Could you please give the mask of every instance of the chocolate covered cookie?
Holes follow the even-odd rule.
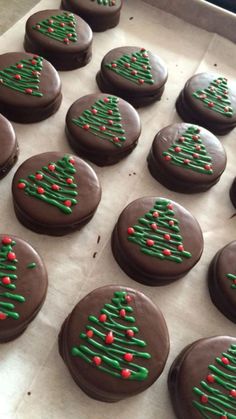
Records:
[[[208,73],[201,73],[193,76],[187,81],[176,102],[176,109],[180,116],[184,121],[197,124],[206,128],[216,134],[222,135],[226,134],[236,126],[236,84],[228,80],[224,77]]]
[[[0,114],[0,151],[1,149],[0,156],[0,179],[7,175],[7,174],[11,169],[17,161],[19,149],[17,141],[15,132],[11,124],[5,117]]]
[[[115,402],[137,394],[145,390],[155,382],[163,371],[169,351],[169,340],[167,327],[162,314],[149,298],[140,292],[126,287],[112,285],[96,289],[81,300],[75,307],[72,312],[63,323],[59,337],[59,351],[73,378],[80,388],[91,397],[106,402]]]
[[[30,244],[20,238],[10,235],[1,235],[0,236],[0,343],[6,342],[14,339],[24,332],[28,325],[35,317],[41,308],[46,296],[48,282],[46,269],[42,260],[38,254]]]
[[[16,122],[27,123],[37,122],[47,118],[57,111],[61,103],[62,98],[61,91],[61,82],[58,73],[50,63],[41,57],[27,53],[17,52],[15,53],[7,53],[0,56],[0,112],[6,116],[7,118]]]
[[[177,419],[199,419],[203,418],[216,419],[233,419],[236,417],[235,413],[236,397],[236,370],[235,366],[236,362],[236,337],[217,336],[199,340],[189,345],[181,352],[172,365],[169,373],[168,384],[170,396]]]
[[[165,84],[167,80],[167,69],[165,64],[161,58],[144,48],[126,46],[113,49],[106,54],[102,61],[100,70],[97,74],[96,78],[98,86],[102,92],[113,94],[126,100],[135,107],[146,106],[160,99],[163,93]]]
[[[231,186],[230,191],[230,197],[231,201],[235,208],[236,208],[236,178],[235,178]]]
[[[93,217],[101,198],[101,189],[99,181],[93,169],[85,162],[77,157],[63,154],[59,152],[47,152],[32,157],[25,161],[18,169],[13,179],[12,188],[13,200],[15,212],[19,221],[28,228],[39,233],[58,236],[70,233],[81,228],[85,224]]]
[[[89,26],[81,17],[69,12],[58,10],[44,10],[36,13],[29,17],[26,23],[26,30],[24,43],[24,47],[27,52],[35,53],[41,55],[53,64],[57,70],[72,70],[84,66],[90,61],[92,54],[92,32]]]
[[[233,322],[236,323],[236,240],[227,245],[217,252],[210,265],[208,273],[208,283],[210,295],[213,302],[220,311]]]
[[[226,166],[226,154],[224,148],[220,142],[214,135],[204,128],[190,124],[180,123],[170,125],[164,128],[155,136],[148,158],[148,168],[153,177],[169,189],[179,192],[186,193],[193,193],[205,191],[217,183]]]
[[[118,25],[120,18],[120,13],[123,1],[124,0],[61,0],[61,8],[75,13],[82,17],[90,26],[94,32],[101,32],[114,27]]]
[[[110,165],[116,163],[129,154],[136,147],[141,130],[140,118],[135,109],[127,102],[117,97],[103,94],[91,94],[83,97],[73,103],[68,112],[66,118],[66,134],[69,142],[74,151],[79,155],[86,158],[100,166]]]
[[[203,238],[201,229],[197,221],[185,208],[173,201],[164,198],[150,197],[144,197],[131,202],[122,212],[115,226],[112,237],[112,249],[114,257],[120,266],[130,277],[139,282],[152,286],[165,285],[182,277],[188,273],[200,259],[203,249]]]

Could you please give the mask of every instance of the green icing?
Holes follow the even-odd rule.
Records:
[[[163,199],[158,199],[151,210],[142,217],[137,220],[140,223],[128,228],[128,240],[131,242],[140,246],[140,250],[145,254],[162,260],[167,260],[179,263],[183,262],[183,258],[189,258],[193,255],[184,249],[182,241],[183,240],[180,234],[179,222],[174,216],[173,206],[169,200]]]
[[[73,160],[69,155],[65,155],[64,157],[56,162],[50,162],[48,166],[44,166],[33,175],[33,174],[28,175],[29,180],[23,179],[19,179],[18,188],[28,195],[41,200],[58,208],[58,209],[66,214],[72,214],[72,208],[77,202],[76,195],[77,197],[77,184],[74,183],[74,176],[76,170],[73,164]]]
[[[141,48],[141,50],[130,55],[126,54],[109,64],[106,64],[105,66],[122,77],[132,82],[141,86],[145,83],[148,84],[154,84],[153,77],[151,71],[151,67],[147,50]]]
[[[118,105],[119,101],[118,97],[111,96],[105,97],[107,98],[97,100],[91,108],[92,109],[87,109],[77,118],[72,119],[72,122],[76,125],[92,134],[102,140],[105,140],[110,142],[116,146],[121,147],[126,139],[124,135],[125,132],[122,126],[121,120],[121,116]]]
[[[16,273],[17,267],[16,268],[17,261],[16,257],[10,258],[9,260],[9,255],[15,256],[13,251],[13,247],[16,243],[8,237],[2,239],[2,245],[0,251],[0,289],[2,288],[13,291],[16,289],[16,284],[12,283],[16,281],[17,277]],[[21,303],[25,303],[25,298],[22,296],[9,291],[0,292],[0,320],[4,320],[8,318],[12,318],[16,320],[20,317],[13,302],[15,301]],[[9,302],[5,300],[11,300]]]
[[[75,27],[76,23],[74,15],[72,13],[64,12],[62,14],[49,17],[49,18],[41,21],[34,25],[33,28],[34,29],[46,36],[57,41],[62,42],[68,45],[71,42],[77,42],[77,33]]]
[[[36,267],[36,263],[34,262],[30,263],[27,265],[28,270],[29,269],[34,269]]]
[[[106,303],[101,310],[99,318],[93,315],[88,316],[89,323],[86,327],[86,333],[82,332],[79,337],[86,342],[71,349],[71,355],[80,357],[89,364],[95,364],[98,369],[111,375],[118,378],[125,378],[129,380],[137,380],[141,381],[146,379],[149,373],[148,369],[137,364],[135,360],[141,358],[148,360],[152,357],[149,353],[140,351],[138,347],[142,348],[146,346],[146,342],[133,336],[140,330],[134,325],[135,319],[132,314],[134,309],[128,304],[133,301],[126,291],[116,291],[110,303]],[[106,338],[112,333],[113,341],[107,344]],[[101,319],[101,315],[105,316],[105,319]],[[127,336],[130,331],[132,336]],[[127,357],[133,358],[127,361]]]
[[[184,133],[169,147],[167,151],[163,152],[164,159],[174,165],[182,167],[184,169],[190,170],[204,174],[210,175],[213,174],[211,163],[212,163],[212,159],[207,153],[206,147],[204,145],[199,134],[200,130],[197,126],[190,126]]]
[[[97,0],[96,1],[98,5],[107,6],[115,6],[116,4],[116,0]],[[92,0],[90,0],[93,2],[96,0]]]
[[[18,63],[2,70],[0,70],[0,88],[1,85],[28,95],[39,97],[43,97],[43,93],[39,92],[40,77],[43,65],[43,58],[34,55],[31,59],[27,59],[19,61]]]
[[[228,353],[223,353],[221,358],[216,357],[216,364],[208,366],[210,373],[206,378],[206,379],[200,382],[200,388],[196,387],[193,388],[193,392],[198,396],[199,400],[193,400],[193,404],[203,418],[210,419],[214,417],[221,419],[236,419],[236,345],[231,345],[227,352]]]
[[[226,275],[228,279],[230,279],[232,281],[231,288],[236,289],[236,275],[230,273]]]
[[[193,94],[194,98],[201,100],[205,105],[207,107],[213,111],[221,114],[226,117],[232,117],[234,112],[229,97],[228,92],[228,88],[227,79],[223,78],[224,77],[219,77],[219,78],[210,83],[206,89],[202,89],[196,90]]]

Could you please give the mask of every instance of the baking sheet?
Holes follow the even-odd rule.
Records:
[[[235,45],[227,40],[198,28],[138,0],[128,0],[124,5],[120,25],[115,29],[94,35],[93,58],[87,67],[69,72],[60,73],[63,85],[63,102],[59,111],[47,120],[36,124],[26,125],[14,124],[20,147],[19,163],[0,184],[0,214],[1,232],[17,235],[29,241],[44,258],[49,274],[49,288],[46,301],[40,313],[24,334],[15,341],[0,346],[0,419],[131,419],[171,419],[175,417],[170,404],[166,383],[169,366],[180,350],[187,344],[201,337],[222,334],[235,335],[235,325],[225,318],[210,301],[206,283],[206,274],[209,263],[216,251],[236,237],[236,218],[232,218],[234,211],[229,199],[228,192],[235,173],[235,130],[222,138],[228,157],[227,168],[219,183],[208,192],[189,196],[169,191],[153,179],[147,170],[146,157],[156,132],[167,124],[180,121],[175,111],[174,102],[185,81],[193,74],[200,71],[216,71],[230,78],[234,78],[236,65]],[[70,152],[64,133],[64,121],[68,107],[80,96],[98,91],[95,81],[95,75],[106,52],[120,45],[135,45],[149,49],[158,54],[166,61],[169,71],[169,77],[162,100],[148,107],[139,110],[142,123],[142,133],[138,146],[130,156],[116,165],[102,168],[93,165],[100,179],[103,190],[102,200],[95,216],[82,231],[60,238],[38,235],[24,228],[15,218],[11,196],[11,180],[18,165],[31,155],[46,151],[59,150],[63,152]],[[168,325],[171,343],[169,359],[163,374],[155,384],[146,391],[135,397],[113,404],[107,404],[90,399],[76,386],[58,353],[57,336],[63,320],[81,298],[95,288],[112,283],[134,287],[149,296],[162,310]],[[161,196],[175,200],[190,210],[197,218],[204,232],[205,248],[201,260],[186,277],[165,287],[151,288],[137,283],[125,275],[111,255],[110,238],[113,227],[120,212],[130,201],[145,195]],[[26,16],[0,38],[0,52],[21,50]],[[59,0],[42,0],[28,15],[41,9],[58,7]]]

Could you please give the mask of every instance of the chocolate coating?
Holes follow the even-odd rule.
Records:
[[[152,209],[158,197],[144,197],[131,202],[123,211],[120,215],[113,231],[112,240],[112,247],[113,255],[117,262],[127,275],[137,281],[147,285],[154,286],[165,285],[182,277],[188,273],[200,259],[203,249],[203,238],[201,229],[196,219],[183,207],[174,201],[170,201],[173,206],[174,216],[179,222],[180,234],[183,239],[183,245],[186,250],[192,254],[191,258],[184,258],[182,262],[178,263],[174,261],[162,260],[156,257],[150,256],[142,252],[139,245],[129,241],[127,229],[130,227],[138,224],[138,219]]]
[[[209,131],[201,127],[196,127],[199,131],[199,135],[203,145],[206,149],[207,155],[211,157],[212,159],[211,165],[213,170],[213,174],[207,174],[186,168],[186,166],[179,166],[171,163],[171,160],[167,161],[163,155],[163,152],[167,152],[173,143],[177,143],[180,148],[186,144],[178,141],[179,137],[184,134],[187,129],[193,126],[192,124],[180,123],[170,125],[160,130],[155,137],[147,160],[149,170],[153,177],[169,189],[172,190],[183,193],[193,193],[206,191],[218,182],[226,166],[226,154],[224,148],[218,139]]]
[[[34,248],[28,243],[22,239],[12,235],[0,234],[0,242],[2,242],[3,237],[7,236],[14,240],[17,243],[12,247],[18,261],[17,264],[17,270],[13,272],[17,274],[17,279],[11,282],[16,285],[16,290],[8,290],[0,285],[0,293],[9,292],[21,295],[25,298],[25,302],[21,302],[5,299],[1,297],[2,302],[3,301],[14,303],[15,309],[19,314],[19,319],[15,319],[8,317],[0,322],[0,343],[6,342],[14,339],[24,332],[28,325],[35,317],[41,308],[45,299],[47,290],[48,283],[47,272],[44,264],[41,258]],[[33,268],[26,267],[33,262],[37,265]]]
[[[236,178],[235,178],[231,186],[230,191],[230,197],[231,201],[235,208],[236,208]]]
[[[152,84],[143,83],[142,85],[135,83],[123,77],[106,67],[106,64],[110,64],[121,57],[126,54],[130,55],[139,51],[142,48],[134,46],[126,46],[113,49],[105,55],[101,63],[101,68],[96,77],[98,86],[102,92],[113,94],[126,100],[135,107],[146,106],[160,99],[163,93],[165,84],[167,80],[168,75],[166,66],[162,59],[149,51],[148,52],[152,76],[154,83]]]
[[[168,381],[168,385],[171,401],[174,408],[175,414],[178,419],[199,419],[203,417],[197,408],[193,406],[193,401],[200,401],[198,396],[193,392],[193,388],[196,387],[201,388],[200,383],[202,380],[206,380],[207,375],[211,373],[207,367],[211,364],[219,366],[215,361],[216,357],[221,357],[223,352],[226,352],[232,344],[236,345],[236,338],[225,336],[215,336],[217,337],[206,338],[196,341],[188,346],[181,352],[173,363],[169,372]],[[226,395],[228,395],[228,391],[221,386],[220,391]],[[215,384],[211,384],[211,387],[220,388]],[[217,417],[209,414],[209,417]],[[230,409],[230,413],[236,413],[231,410]],[[222,409],[224,412],[224,408],[222,405]]]
[[[187,81],[176,102],[176,109],[181,118],[186,122],[197,124],[206,128],[215,134],[222,135],[226,134],[236,126],[236,84],[228,80],[228,93],[232,109],[233,107],[233,117],[228,117],[216,112],[210,108],[201,100],[195,98],[193,94],[196,90],[208,88],[209,84],[219,77],[218,75],[209,73],[201,73],[193,76]]]
[[[46,119],[57,111],[60,106],[62,98],[61,91],[61,82],[58,73],[48,61],[44,60],[40,78],[39,89],[43,96],[39,97],[17,91],[5,86],[0,82],[0,112],[10,120],[21,123],[28,123],[37,122]],[[33,58],[33,54],[18,52],[13,53],[7,53],[0,56],[0,70],[3,70],[8,67],[17,63],[22,60]]]
[[[94,32],[101,32],[114,27],[118,25],[120,18],[120,13],[123,2],[123,0],[115,0],[114,2],[115,4],[111,6],[105,6],[97,2],[97,0],[61,0],[61,8],[75,13],[82,17],[90,26]]]
[[[12,189],[14,208],[17,217],[20,222],[28,228],[39,233],[59,236],[70,233],[81,228],[85,224],[93,217],[101,198],[101,189],[99,181],[93,169],[85,162],[77,157],[72,156],[75,161],[74,165],[76,172],[74,175],[74,181],[78,186],[78,202],[73,207],[71,214],[66,214],[60,211],[57,207],[34,197],[27,195],[23,190],[18,188],[19,179],[28,179],[28,174],[33,174],[44,166],[46,166],[51,162],[55,162],[63,157],[62,152],[47,152],[32,157],[25,161],[17,170],[13,179]]]
[[[127,102],[122,99],[119,99],[118,106],[121,117],[121,123],[125,133],[121,134],[127,138],[120,148],[111,142],[100,138],[94,135],[90,130],[86,130],[74,124],[72,119],[77,118],[87,109],[91,110],[91,108],[97,100],[105,99],[109,95],[101,94],[93,94],[85,96],[74,102],[68,111],[66,118],[66,134],[69,142],[74,151],[79,155],[86,158],[100,166],[110,165],[116,163],[133,151],[137,144],[141,129],[141,125],[139,116],[135,109]],[[108,114],[106,118],[110,118]]]
[[[17,141],[15,132],[11,124],[4,116],[0,114],[0,151],[1,149],[0,158],[0,179],[7,175],[16,162],[18,157],[19,149]]]
[[[27,52],[32,52],[44,57],[46,59],[51,62],[54,67],[58,70],[72,70],[86,65],[90,61],[92,54],[92,39],[93,37],[92,32],[89,26],[81,17],[74,15],[74,18],[76,22],[75,28],[77,33],[77,41],[65,43],[51,38],[33,28],[36,25],[42,20],[46,20],[54,16],[62,15],[66,12],[59,10],[44,10],[36,13],[29,17],[26,23],[26,30],[24,42],[24,47]],[[53,24],[48,26],[53,29]]]
[[[227,278],[227,274],[231,274],[236,275],[236,240],[227,245],[217,252],[210,265],[208,273],[208,285],[211,298],[213,302],[220,311],[228,318],[236,324],[236,287],[234,288],[232,287],[233,281]]]
[[[169,352],[169,339],[167,327],[163,316],[161,312],[153,303],[150,299],[140,292],[126,287],[110,285],[96,289],[81,300],[75,307],[72,312],[63,323],[59,337],[59,351],[72,376],[75,381],[90,397],[107,402],[115,402],[137,394],[146,389],[156,381],[163,371]],[[126,290],[131,297],[131,301],[129,305],[133,308],[132,316],[136,317],[133,325],[137,326],[139,330],[135,335],[136,339],[141,339],[145,341],[147,345],[145,348],[141,348],[134,344],[131,349],[147,352],[151,355],[151,359],[138,358],[134,360],[138,365],[143,366],[149,370],[148,377],[142,381],[134,380],[126,380],[121,377],[115,377],[107,373],[96,368],[93,364],[89,364],[80,357],[71,355],[71,347],[86,344],[84,340],[80,338],[80,333],[85,331],[89,315],[99,316],[105,303],[111,303],[115,291],[122,291]],[[127,321],[120,320],[119,323],[127,325]],[[104,329],[96,325],[99,330],[104,332]]]

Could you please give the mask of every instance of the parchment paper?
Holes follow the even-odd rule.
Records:
[[[171,192],[154,180],[147,170],[146,157],[154,137],[158,130],[170,123],[179,121],[174,105],[175,99],[187,79],[197,71],[217,71],[227,77],[234,78],[236,65],[235,46],[229,41],[199,29],[138,0],[128,0],[124,6],[120,24],[116,29],[94,35],[93,58],[88,66],[71,72],[60,73],[63,85],[63,102],[59,111],[47,120],[36,124],[24,125],[14,124],[20,147],[19,163],[0,184],[0,218],[1,232],[17,235],[29,241],[44,258],[49,274],[49,288],[46,301],[40,313],[24,334],[15,341],[0,346],[0,419],[132,419],[174,419],[167,390],[167,375],[170,364],[183,347],[198,338],[220,334],[235,335],[235,325],[225,318],[211,302],[206,285],[206,274],[209,263],[216,251],[236,237],[236,218],[232,218],[234,210],[228,196],[229,188],[235,174],[235,130],[222,138],[228,157],[227,168],[219,183],[209,191],[191,196]],[[64,123],[66,112],[71,103],[81,96],[98,91],[95,81],[95,75],[106,52],[120,45],[135,45],[149,49],[162,57],[168,65],[169,77],[162,100],[147,108],[139,109],[142,122],[142,133],[138,146],[130,156],[117,165],[102,168],[94,167],[101,181],[103,192],[102,200],[94,219],[80,232],[60,238],[37,235],[23,227],[15,218],[11,195],[11,180],[18,165],[31,155],[46,151],[59,150],[63,152],[70,152],[64,133]],[[168,325],[171,343],[170,355],[164,373],[154,385],[140,395],[115,404],[107,404],[90,399],[76,386],[58,353],[57,336],[64,319],[78,301],[94,288],[111,283],[134,287],[146,293],[162,310]],[[188,208],[197,218],[204,232],[205,248],[201,260],[186,277],[166,287],[150,288],[137,283],[123,273],[113,258],[110,247],[110,238],[113,227],[121,210],[131,201],[145,195],[155,195],[173,199]],[[0,52],[23,50],[22,45],[26,16],[0,38]],[[28,15],[41,9],[59,7],[59,0],[42,0]]]

